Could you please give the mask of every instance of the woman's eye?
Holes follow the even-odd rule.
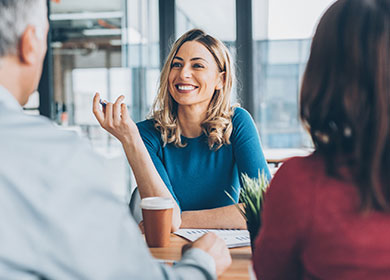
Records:
[[[193,67],[196,68],[203,68],[205,67],[201,64],[194,64]]]
[[[181,63],[177,62],[173,62],[175,63],[172,63],[171,68],[176,68],[181,67]]]

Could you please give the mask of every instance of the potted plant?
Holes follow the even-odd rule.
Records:
[[[246,221],[248,230],[250,235],[251,245],[253,251],[254,247],[254,243],[258,233],[261,226],[261,218],[260,213],[263,206],[264,194],[268,187],[269,183],[268,179],[263,171],[261,174],[259,170],[258,178],[250,178],[247,174],[243,173],[241,177],[242,179],[242,186],[239,197],[239,202],[242,203],[242,208],[237,204],[235,204],[237,208]],[[226,192],[227,195],[234,201],[234,200],[230,194]]]

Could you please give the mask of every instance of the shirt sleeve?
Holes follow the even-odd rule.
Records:
[[[260,140],[259,135],[254,122],[252,118],[248,112],[241,108],[235,108],[233,119],[233,126],[232,141],[234,156],[236,160],[238,169],[238,173],[241,178],[241,173],[246,173],[248,176],[253,178],[258,177],[259,171],[264,172],[269,180],[271,177],[269,169],[263,153]]]
[[[217,279],[214,259],[208,254],[200,249],[196,248],[192,248],[185,252],[180,262],[176,264],[172,267],[175,273],[182,273],[186,275],[186,279],[203,279],[205,275],[207,279]],[[188,267],[192,267],[194,268],[190,276],[188,273]]]
[[[307,184],[316,181],[306,178],[302,168],[297,168],[296,163],[299,159],[292,159],[281,166],[272,180],[264,201],[264,208],[262,214],[262,225],[257,239],[255,245],[255,250],[253,258],[254,268],[258,279],[302,279],[301,250],[304,239],[308,226],[314,197],[310,192],[313,186]]]
[[[43,217],[36,217],[35,221],[40,221],[35,229],[42,234],[33,235],[41,240],[36,240],[42,254],[38,269],[42,269],[45,278],[52,279],[215,279],[215,271],[211,256],[204,252],[190,252],[174,267],[165,266],[157,262],[151,255],[136,224],[131,217],[126,203],[120,200],[111,190],[109,180],[103,177],[104,171],[101,164],[102,159],[96,156],[91,158],[91,154],[81,149],[75,151],[75,156],[64,164],[63,174],[54,180],[62,183],[50,193],[47,204],[41,206],[37,205],[38,210],[34,213],[42,213]]]
[[[158,173],[180,208],[181,208],[179,200],[178,200],[174,191],[164,164],[161,158],[161,152],[162,146],[160,133],[155,129],[151,120],[147,120],[137,124],[141,137],[146,147]]]

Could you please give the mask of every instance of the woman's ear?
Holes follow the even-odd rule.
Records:
[[[35,33],[35,27],[30,25],[25,29],[25,30],[22,35],[19,42],[19,57],[22,63],[29,64],[29,65],[34,64],[37,62],[38,56],[38,47],[39,43]]]
[[[219,80],[216,86],[216,90],[221,90],[223,87],[225,83],[226,76],[226,72],[225,71],[220,73],[219,72],[218,78]]]

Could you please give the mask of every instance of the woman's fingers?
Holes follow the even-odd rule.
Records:
[[[130,118],[129,115],[128,110],[126,104],[122,103],[121,106],[121,111],[122,119],[124,119],[125,120]]]
[[[122,103],[125,97],[122,95],[118,97],[113,106],[113,121],[115,126],[118,126],[120,124],[121,120],[121,105],[124,103]]]
[[[114,104],[109,102],[104,102],[104,106],[102,111],[100,100],[100,94],[96,93],[93,99],[93,112],[100,125],[109,132],[119,139],[120,139],[126,130],[128,124],[129,116],[126,105],[123,101],[125,97],[122,95],[118,97]]]
[[[96,93],[93,99],[93,113],[101,126],[103,126],[105,117],[103,112],[100,108],[100,94],[98,93]]]
[[[105,119],[104,124],[105,122],[105,127],[103,128],[110,129],[114,128],[113,121],[113,104],[109,102],[108,102],[105,107]]]

